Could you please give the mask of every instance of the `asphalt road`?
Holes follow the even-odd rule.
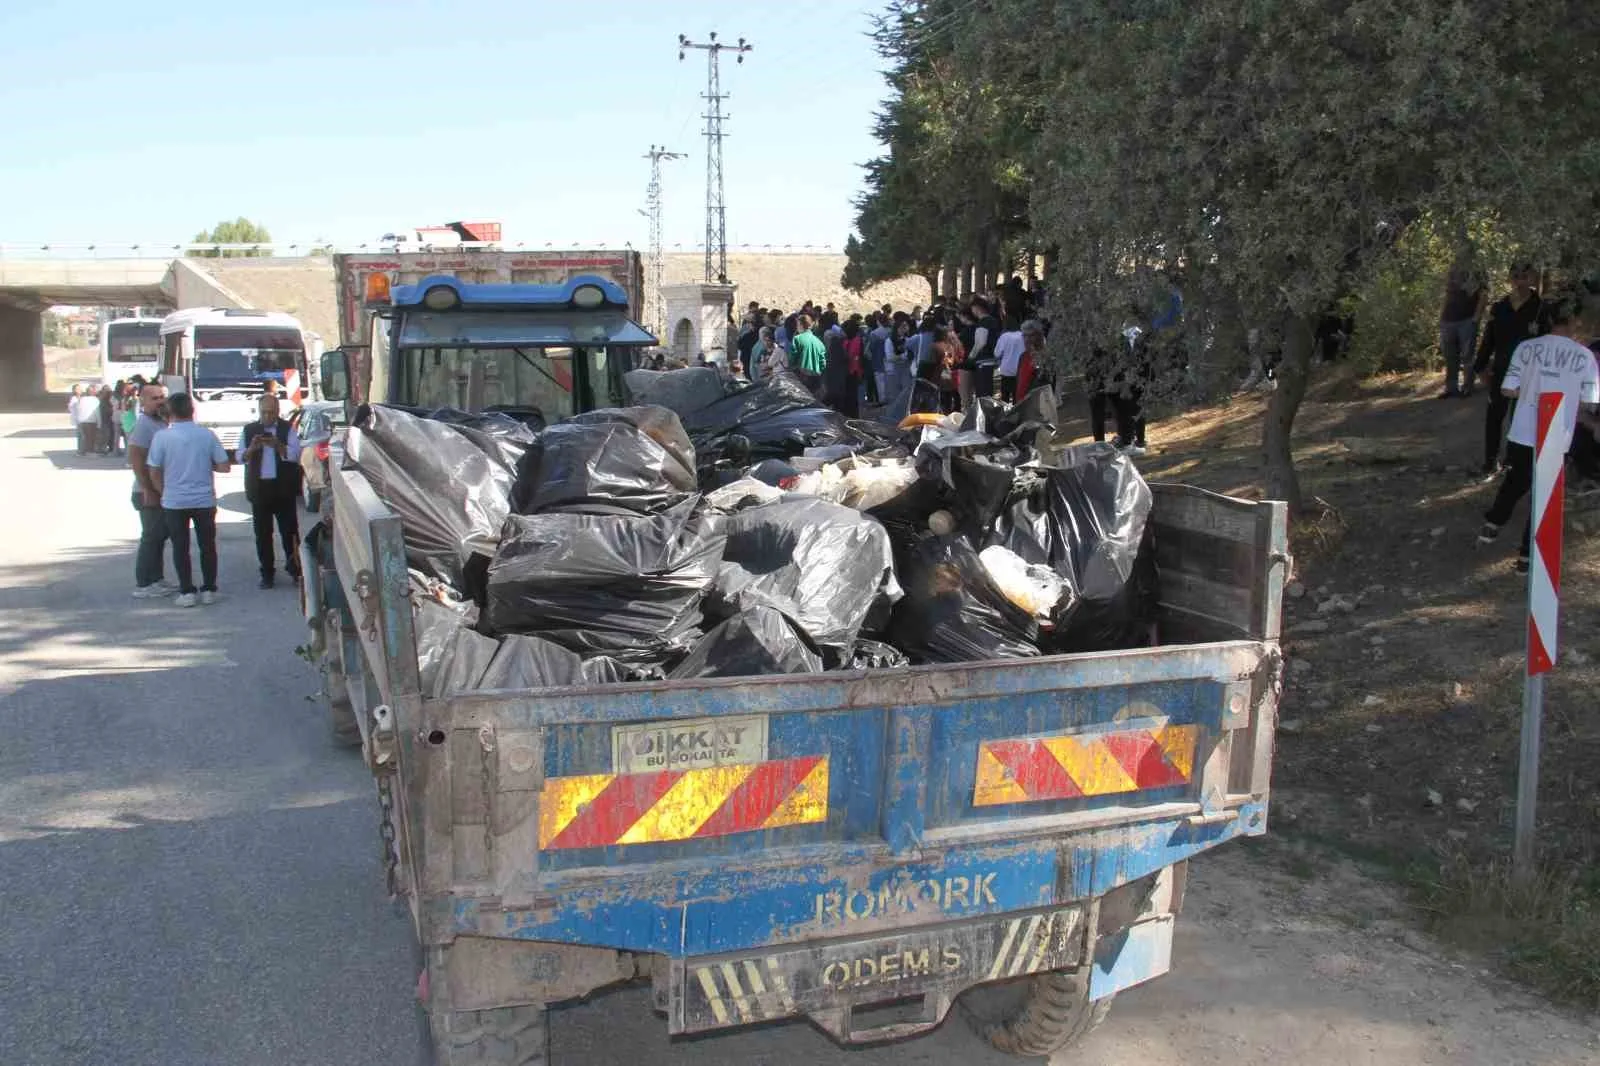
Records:
[[[0,416],[0,736],[0,959],[0,1066],[204,1066],[219,1065],[394,1066],[418,1061],[408,924],[383,896],[372,784],[355,756],[329,744],[313,671],[293,653],[302,638],[293,589],[259,592],[239,475],[223,478],[221,603],[189,611],[131,598],[131,545],[138,527],[120,460],[75,457],[64,416]],[[1243,847],[1197,865],[1170,976],[1122,996],[1107,1023],[1071,1061],[1107,1066],[1512,1064],[1600,1063],[1595,1022],[1554,1011],[1441,952],[1409,929],[1385,891],[1344,870],[1299,881]],[[556,1012],[552,1025],[557,1066],[628,1064],[894,1066],[999,1066],[960,1016],[926,1038],[890,1047],[842,1050],[804,1022],[671,1042],[640,989],[628,989]],[[982,1016],[1000,1008],[994,996],[976,996],[959,1011]]]

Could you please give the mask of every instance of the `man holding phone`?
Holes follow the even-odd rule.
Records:
[[[277,525],[285,558],[284,570],[298,582],[300,575],[298,555],[298,511],[301,443],[294,428],[279,417],[279,401],[275,394],[267,393],[259,402],[260,421],[245,426],[237,453],[238,461],[244,465],[246,494],[250,505],[261,575],[260,588],[271,589],[275,582],[275,552],[273,542],[273,525]]]

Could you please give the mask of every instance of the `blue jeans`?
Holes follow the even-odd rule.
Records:
[[[1446,364],[1446,392],[1453,394],[1458,393],[1469,395],[1474,391],[1471,368],[1476,344],[1478,327],[1476,318],[1440,324],[1440,348]]]

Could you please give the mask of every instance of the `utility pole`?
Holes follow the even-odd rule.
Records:
[[[649,246],[652,293],[652,327],[659,340],[665,328],[665,310],[662,289],[664,274],[664,261],[662,227],[661,163],[665,160],[675,160],[685,158],[684,154],[669,151],[663,147],[652,145],[645,158],[651,161],[651,175],[647,191],[647,214],[649,221]]]
[[[719,57],[724,50],[733,52],[739,65],[753,48],[742,36],[732,45],[718,42],[716,32],[709,33],[709,43],[695,43],[681,33],[678,41],[680,61],[685,59],[688,50],[702,50],[708,53],[708,73],[707,90],[703,97],[709,102],[706,115],[707,165],[705,264],[705,280],[727,284],[726,229],[722,148],[724,115],[722,111],[722,101],[727,98],[720,90]]]

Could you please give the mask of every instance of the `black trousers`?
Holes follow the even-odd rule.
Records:
[[[1017,375],[1001,375],[999,379],[1000,393],[1001,400],[1006,403],[1016,403],[1016,397]]]
[[[1485,517],[1485,521],[1501,528],[1508,522],[1521,499],[1531,493],[1535,453],[1531,447],[1508,441],[1506,445],[1506,471],[1495,498]],[[1524,558],[1529,554],[1531,531],[1531,512],[1521,539],[1520,552]]]
[[[164,513],[172,548],[173,563],[182,593],[193,594],[196,590],[192,575],[190,530],[191,523],[198,541],[202,576],[200,590],[216,592],[218,565],[216,530],[216,508],[204,509],[165,509]]]
[[[1146,424],[1142,407],[1142,389],[1132,387],[1126,397],[1120,392],[1112,394],[1111,399],[1115,412],[1119,437],[1122,443],[1144,446],[1146,442]]]
[[[1484,445],[1484,462],[1486,467],[1493,467],[1498,463],[1504,438],[1506,418],[1512,409],[1514,401],[1503,394],[1499,383],[1492,383],[1489,392],[1486,415]]]
[[[1091,388],[1088,399],[1092,434],[1095,442],[1103,442],[1106,436],[1110,396],[1099,388]]]
[[[298,547],[298,495],[292,484],[279,485],[272,479],[264,479],[257,487],[255,498],[250,501],[252,521],[261,576],[270,578],[275,572],[275,554],[273,540],[273,528],[275,523],[281,540],[285,559],[284,569],[288,574],[298,576],[299,570]]]

